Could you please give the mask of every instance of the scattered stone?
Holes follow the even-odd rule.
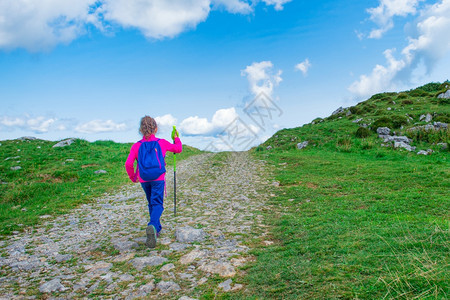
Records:
[[[17,156],[13,157],[8,157],[4,160],[7,161],[13,159],[19,159],[20,157],[21,156]]]
[[[229,279],[219,284],[219,288],[221,288],[226,292],[231,290],[231,287],[232,279]]]
[[[410,152],[415,150],[416,148],[417,147],[413,147],[408,144],[407,144],[403,142],[395,142],[394,144],[394,148],[403,148]]]
[[[278,181],[274,181],[273,183],[272,181],[272,186],[279,187],[280,186],[280,182]]]
[[[432,115],[429,113],[428,112],[425,118],[425,122],[427,122],[427,123],[432,121]]]
[[[385,136],[384,138],[384,142],[402,142],[408,144],[409,144],[413,141],[412,140],[405,136]]]
[[[352,123],[358,123],[363,120],[363,118],[359,118],[357,119],[352,121]]]
[[[187,243],[198,242],[203,241],[206,236],[206,233],[202,230],[204,229],[195,229],[191,227],[187,226],[185,227],[177,228],[175,234],[175,236],[178,242],[183,243]]]
[[[272,149],[272,145],[271,147],[270,145],[265,148],[268,150]]]
[[[63,291],[67,289],[61,284],[59,277],[43,284],[39,287],[39,291],[42,293],[49,293],[57,291]]]
[[[73,162],[75,160],[73,159],[67,159],[64,161],[69,162]]]
[[[381,127],[377,128],[377,131],[378,135],[385,136],[390,135],[391,130],[387,127]]]
[[[161,293],[165,294],[171,292],[178,291],[180,290],[180,286],[174,282],[172,281],[160,281],[157,285],[156,287],[160,290]]]
[[[118,280],[122,282],[125,281],[132,281],[136,278],[135,277],[129,274],[122,274],[124,275],[120,275],[118,279]]]
[[[440,129],[446,129],[448,128],[448,124],[447,123],[439,122],[434,122],[434,124],[433,124],[435,128],[439,130]]]
[[[438,122],[434,122],[432,126],[432,124],[430,124],[419,126],[413,127],[408,129],[408,131],[425,130],[425,131],[434,130],[446,129],[448,128],[448,124],[446,123]]]
[[[89,270],[86,275],[91,278],[94,278],[104,274],[108,272],[112,267],[113,266],[112,263],[108,263],[101,261],[100,261],[96,263],[95,264],[86,266],[85,269],[88,270]]]
[[[349,110],[347,110],[346,115],[347,117],[351,115],[352,115],[351,111]]]
[[[167,272],[175,268],[175,265],[172,263],[168,264],[167,264],[163,266],[160,270],[160,271],[165,272]]]
[[[388,107],[387,110],[390,111],[393,109],[390,107]]]
[[[93,173],[97,174],[106,174],[107,172],[108,171],[104,170],[100,169],[102,170],[98,170]]]
[[[36,137],[28,136],[23,136],[25,137],[18,138],[18,140],[23,141],[30,141],[38,139]]]
[[[210,273],[217,274],[223,277],[233,277],[236,273],[234,267],[230,264],[231,263],[218,261],[219,262],[212,262],[204,264],[199,267],[199,269],[205,272]]]
[[[424,150],[419,150],[421,151],[417,152],[417,155],[428,155],[428,152]]]
[[[204,250],[195,249],[189,253],[181,257],[179,261],[182,264],[190,264],[196,260],[197,259],[205,258],[208,254],[208,252]]]
[[[441,146],[441,150],[445,151],[446,150],[448,149],[448,144],[446,143],[438,143],[437,145]]]
[[[134,258],[135,254],[133,251],[132,253],[122,254],[118,256],[115,258],[114,258],[113,262],[121,262],[128,261]]]
[[[67,261],[73,258],[74,257],[70,254],[67,254],[63,255],[59,254],[55,257],[55,261],[59,263]]]
[[[65,147],[70,145],[76,140],[72,139],[68,139],[61,141],[54,145],[53,144],[53,148],[58,147]]]
[[[301,150],[302,149],[306,147],[309,143],[309,141],[305,141],[297,144],[297,149]]]
[[[334,115],[344,112],[344,108],[343,107],[339,107],[339,108],[335,110],[332,114],[333,115]]]
[[[171,246],[169,246],[171,250],[176,251],[182,251],[188,247],[190,246],[187,244],[180,243],[176,242],[173,243],[169,245]]]
[[[127,252],[139,247],[138,243],[131,241],[125,240],[114,240],[113,242],[112,240],[113,247],[117,250],[121,252]]]
[[[147,294],[148,294],[155,289],[155,285],[153,280],[148,283],[142,286],[141,286],[139,290],[144,293]]]
[[[450,99],[450,90],[447,90],[446,92],[439,94],[437,98],[442,99]]]
[[[134,258],[131,262],[134,267],[138,270],[140,271],[147,266],[157,266],[162,264],[166,262],[168,258],[164,258],[159,256],[152,256],[150,257],[142,257]]]
[[[178,299],[179,300],[199,300],[196,298],[191,298],[187,296],[183,296]]]
[[[22,169],[22,167],[20,166],[15,166],[10,168],[11,170],[16,171]]]

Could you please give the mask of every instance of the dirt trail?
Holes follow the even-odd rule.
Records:
[[[141,298],[196,299],[205,293],[232,292],[246,287],[238,283],[243,273],[239,268],[252,259],[248,253],[251,240],[264,235],[261,225],[262,217],[260,213],[267,199],[266,188],[269,184],[264,177],[264,165],[245,152],[221,154],[204,154],[192,157],[179,163],[177,167],[177,217],[173,216],[172,171],[168,170],[165,209],[162,217],[163,231],[155,249],[145,248],[145,229],[149,218],[145,197],[139,184],[124,188],[119,194],[102,196],[94,203],[83,205],[69,214],[57,218],[0,242],[0,298],[11,299],[31,299],[36,297],[83,298],[90,296],[102,298]]]

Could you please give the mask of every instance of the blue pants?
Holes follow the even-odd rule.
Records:
[[[153,225],[158,233],[162,228],[160,221],[160,218],[164,209],[163,204],[164,193],[165,181],[151,181],[149,182],[142,182],[141,185],[145,193],[148,202],[148,206],[150,218],[148,225]]]

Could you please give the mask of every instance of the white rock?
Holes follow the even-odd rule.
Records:
[[[204,229],[195,229],[191,227],[187,226],[185,227],[177,228],[175,234],[177,241],[181,243],[186,243],[199,242],[203,241],[206,235],[206,233],[202,230]]]
[[[68,139],[61,141],[54,145],[53,144],[53,148],[58,147],[63,147],[71,145],[74,141],[74,139]]]
[[[226,262],[209,262],[211,263],[204,264],[199,267],[199,269],[205,272],[210,273],[217,274],[223,277],[231,277],[235,275],[236,273],[235,269],[230,263]]]
[[[221,288],[225,291],[230,291],[231,289],[231,285],[232,281],[233,280],[230,279],[226,280],[226,281],[219,284],[219,288]]]
[[[134,258],[131,262],[136,269],[141,270],[145,267],[148,266],[157,266],[162,264],[166,262],[168,258],[164,258],[159,256],[152,256],[150,257],[142,257]]]
[[[49,293],[57,291],[63,291],[67,289],[61,284],[59,277],[43,284],[39,287],[39,291],[42,293]]]
[[[205,258],[208,254],[208,252],[203,250],[196,249],[181,257],[179,261],[182,264],[190,264],[196,260],[196,259]]]
[[[157,284],[157,288],[159,289],[161,293],[167,293],[180,290],[180,286],[174,282],[172,281],[162,281]]]

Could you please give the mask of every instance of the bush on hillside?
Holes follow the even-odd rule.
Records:
[[[429,143],[448,143],[450,140],[450,129],[430,130],[421,129],[419,130],[407,131],[407,136],[415,141],[419,141]]]
[[[438,82],[433,82],[426,84],[418,88],[426,92],[430,93],[434,93],[440,91],[442,88],[442,84]]]
[[[393,115],[391,119],[393,128],[395,129],[399,128],[403,125],[409,124],[408,123],[408,121],[406,117],[398,115]]]
[[[409,99],[405,100],[403,100],[402,103],[404,105],[409,105],[413,104],[413,101]]]
[[[414,90],[413,90],[409,92],[409,95],[413,97],[425,97],[430,95],[425,91],[419,88]]]
[[[363,109],[362,111],[361,107],[357,106],[353,106],[349,108],[349,109],[352,114],[361,115],[363,113]]]
[[[397,99],[404,99],[408,98],[408,95],[405,93],[399,93],[397,97]]]
[[[376,132],[377,128],[381,127],[385,127],[392,128],[393,126],[392,122],[390,118],[386,116],[384,116],[375,121],[371,126],[372,130]]]
[[[355,133],[355,136],[358,138],[365,138],[369,136],[370,134],[370,130],[367,128],[363,127],[359,127]]]
[[[443,114],[438,114],[438,115],[434,117],[434,121],[438,122],[449,123],[450,123],[450,115],[446,113],[441,113]]]
[[[369,113],[373,112],[377,107],[375,104],[370,103],[366,103],[363,107],[364,112]]]

